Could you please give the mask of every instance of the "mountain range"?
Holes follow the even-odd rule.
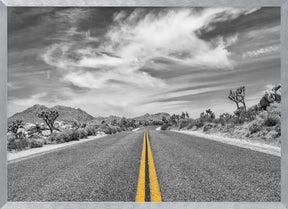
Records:
[[[72,121],[76,120],[82,123],[102,123],[100,122],[104,121],[107,123],[111,123],[111,121],[115,120],[118,122],[120,121],[122,117],[117,116],[99,117],[94,117],[83,110],[79,108],[75,108],[64,106],[62,106],[58,105],[51,108],[49,108],[43,105],[42,105],[37,104],[21,112],[17,113],[12,116],[8,118],[8,121],[21,120],[25,123],[42,123],[43,121],[42,119],[38,117],[38,114],[42,112],[43,111],[51,110],[55,110],[59,112],[59,116],[56,121],[74,122]],[[163,117],[168,118],[171,116],[167,113],[161,112],[163,113],[149,114],[145,114],[145,115],[133,118],[135,121],[161,121]]]
[[[38,117],[38,114],[42,112],[43,111],[51,110],[55,110],[59,112],[59,116],[56,121],[60,121],[71,122],[75,120],[75,119],[80,122],[86,122],[90,121],[94,119],[95,118],[83,110],[79,108],[75,108],[64,106],[55,106],[51,108],[49,108],[43,105],[41,105],[37,104],[21,112],[15,114],[9,118],[8,117],[8,121],[18,120],[22,120],[25,123],[42,123],[43,121],[42,119]]]

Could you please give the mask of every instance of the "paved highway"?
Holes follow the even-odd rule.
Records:
[[[8,201],[75,201],[79,202],[86,201],[94,202],[105,201],[111,202],[128,201],[132,202],[137,201],[238,201],[280,201],[280,158],[275,156],[262,153],[205,139],[168,131],[160,131],[150,130],[145,135],[145,129],[133,132],[125,132],[105,137],[42,155],[8,164]]]

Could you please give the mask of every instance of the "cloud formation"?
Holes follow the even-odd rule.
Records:
[[[56,104],[68,105],[82,108],[95,115],[114,115],[134,116],[152,112],[166,111],[172,113],[187,111],[192,115],[197,114],[204,109],[213,108],[216,112],[233,111],[234,106],[227,101],[227,91],[240,85],[246,85],[252,95],[258,95],[265,87],[264,79],[271,83],[279,83],[280,77],[280,40],[279,9],[271,8],[136,8],[54,8],[38,11],[32,8],[26,9],[9,9],[9,84],[8,88],[10,112],[38,103],[52,106]],[[256,102],[257,98],[252,96],[249,100],[252,104]],[[270,22],[265,24],[267,14],[270,14]]]
[[[202,40],[197,36],[196,31],[213,21],[224,21],[227,19],[232,19],[255,11],[255,9],[242,9],[221,8],[217,9],[208,9],[198,12],[192,9],[168,9],[158,12],[148,12],[142,9],[137,9],[127,15],[124,10],[114,14],[113,21],[107,31],[98,47],[94,48],[85,46],[85,42],[93,41],[98,42],[97,37],[91,37],[90,31],[79,33],[75,27],[67,30],[67,38],[72,35],[78,35],[81,37],[78,43],[63,42],[48,47],[46,52],[42,56],[43,60],[50,65],[66,71],[66,75],[63,79],[71,82],[79,87],[96,88],[104,87],[111,79],[136,85],[141,86],[145,84],[152,87],[163,86],[165,81],[154,78],[147,73],[139,72],[140,68],[145,66],[150,61],[156,58],[164,58],[173,62],[183,63],[192,67],[204,66],[212,70],[217,69],[233,69],[233,62],[229,57],[230,53],[227,49],[227,47],[237,42],[237,34],[230,37],[217,37],[212,43]],[[63,15],[70,20],[70,15]]]

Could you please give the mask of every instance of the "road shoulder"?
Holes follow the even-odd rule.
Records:
[[[250,149],[255,151],[262,152],[268,154],[270,154],[276,156],[281,156],[281,148],[277,146],[273,145],[266,144],[257,142],[249,141],[241,139],[230,138],[222,136],[212,135],[210,135],[203,133],[195,131],[179,130],[169,130],[171,131],[184,134],[190,135],[207,139],[236,146],[243,148]]]
[[[97,139],[107,136],[105,135],[100,135],[96,136],[90,136],[86,139],[82,139],[78,141],[73,141],[65,143],[59,144],[44,145],[43,147],[39,148],[35,148],[21,151],[17,152],[7,152],[7,162],[10,163],[19,161],[37,156],[51,152],[69,147],[80,144]]]

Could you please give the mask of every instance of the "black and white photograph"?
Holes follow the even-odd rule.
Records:
[[[7,110],[7,194],[9,202],[280,202],[281,178],[281,24],[281,7],[275,7],[8,7],[8,76],[7,87],[8,93]]]

